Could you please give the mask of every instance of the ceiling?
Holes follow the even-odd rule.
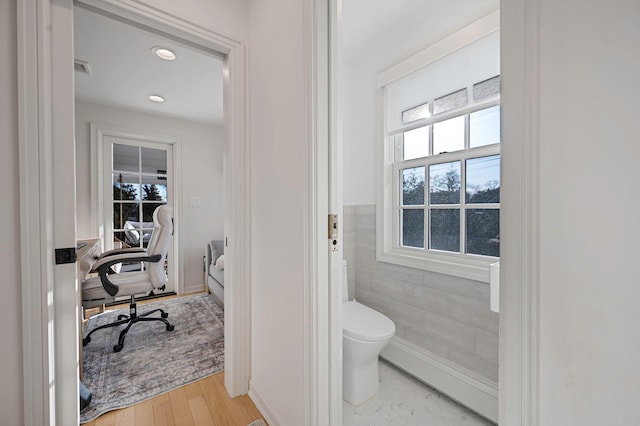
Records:
[[[74,8],[74,59],[88,62],[93,75],[75,72],[75,94],[77,99],[123,108],[216,125],[222,125],[223,114],[222,75],[223,62],[220,58],[173,39],[143,29],[81,8]],[[158,46],[167,47],[178,56],[174,61],[161,60],[153,54],[152,48]],[[161,95],[166,101],[158,104],[147,99],[152,94]]]
[[[342,45],[345,60],[355,63],[382,51],[393,49],[407,55],[430,45],[494,10],[499,9],[499,0],[343,0],[342,5]]]
[[[221,126],[223,117],[222,80],[222,60],[214,55],[194,48],[177,40],[101,15],[77,6],[74,10],[74,58],[90,63],[92,75],[75,72],[76,99]],[[405,54],[410,54],[435,42],[500,6],[498,0],[344,0],[343,5],[343,53],[346,61],[356,62],[385,50]],[[157,46],[168,47],[177,54],[177,60],[165,61],[155,57],[151,49]],[[165,97],[165,103],[154,103],[147,99],[152,93]]]

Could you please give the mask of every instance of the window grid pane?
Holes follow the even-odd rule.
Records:
[[[421,166],[402,170],[402,205],[424,205],[425,197],[425,167]]]
[[[460,204],[460,185],[461,181],[460,168],[460,161],[437,164],[429,166],[429,196],[430,204]]]
[[[430,209],[430,234],[429,238],[430,244],[430,249],[460,253],[460,209]]]
[[[403,153],[402,160],[407,160],[429,156],[430,126],[425,126],[409,131],[403,133]]]
[[[402,123],[405,124],[410,123],[417,120],[430,117],[429,107],[429,103],[428,102],[409,109],[402,112]]]
[[[466,253],[486,256],[499,257],[500,253],[499,209],[468,209],[466,212]]]
[[[473,85],[473,95],[474,101],[478,101],[496,95],[500,93],[500,75],[496,76]]]
[[[424,209],[401,209],[401,234],[402,238],[400,244],[405,247],[423,248],[425,247],[424,240],[424,228],[425,222],[424,213]]]
[[[138,146],[135,146],[113,143],[113,170],[139,172],[140,170],[140,150]]]
[[[465,148],[465,115],[443,121],[433,124],[433,151],[434,155],[461,150]]]
[[[469,134],[469,144],[470,148],[484,146],[499,143],[501,139],[500,120],[500,105],[481,110],[470,114]]]
[[[466,105],[468,100],[467,97],[467,89],[465,88],[441,97],[434,100],[434,114],[438,114],[458,108],[462,107]]]
[[[500,203],[500,155],[493,156],[474,158],[466,160],[466,203],[474,204],[487,203]]]

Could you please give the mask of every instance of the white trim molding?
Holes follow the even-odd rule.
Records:
[[[181,180],[182,172],[182,142],[180,136],[150,133],[146,130],[123,126],[103,123],[91,122],[90,127],[91,183],[91,224],[92,234],[102,239],[104,250],[104,184],[103,180],[104,174],[104,136],[162,143],[172,146],[172,162],[173,172],[171,176],[174,196],[172,202],[173,214],[176,225],[174,230],[173,249],[175,264],[172,279],[176,293],[181,294],[185,292],[184,285],[184,263],[180,224],[182,200]]]
[[[380,355],[393,364],[475,412],[495,423],[498,423],[498,384],[478,376],[451,362],[427,351],[395,335]]]
[[[500,10],[495,10],[481,18],[450,35],[395,65],[390,67],[377,75],[377,87],[380,88],[397,80],[471,43],[499,30],[500,20]]]
[[[335,376],[338,371],[334,362],[332,350],[333,328],[330,304],[329,246],[327,236],[326,218],[329,212],[329,140],[330,136],[329,111],[329,19],[330,8],[337,0],[306,0],[304,4],[305,36],[305,83],[308,91],[304,104],[306,109],[304,127],[307,142],[303,146],[304,170],[304,236],[305,257],[304,272],[304,351],[305,375],[304,379],[305,399],[304,416],[306,425],[317,426],[329,424],[339,424],[332,420],[341,415],[341,398],[337,399],[340,395],[342,383],[341,379],[337,390]]]
[[[251,374],[251,226],[251,186],[250,147],[247,134],[248,105],[247,98],[247,54],[245,44],[237,43],[228,50],[224,63],[224,132],[227,143],[225,167],[225,232],[226,246],[225,251],[231,261],[225,264],[225,277],[232,283],[230,291],[225,291],[225,386],[230,396],[233,397],[248,393]]]
[[[52,210],[51,167],[51,141],[50,122],[51,108],[45,104],[49,99],[46,72],[50,69],[49,54],[50,39],[46,30],[51,4],[47,1],[17,0],[17,44],[19,145],[20,230],[22,306],[23,402],[24,425],[55,425],[55,386],[50,386],[55,382],[53,316],[49,298],[53,291],[52,223],[49,219]]]
[[[501,216],[502,244],[500,287],[500,327],[499,398],[500,404],[499,423],[511,426],[536,426],[538,422],[539,297],[539,179],[538,98],[539,60],[538,55],[539,41],[538,0],[515,0],[502,3],[501,26],[502,175],[509,178],[502,180],[501,197],[503,208]]]

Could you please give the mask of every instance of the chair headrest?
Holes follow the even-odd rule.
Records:
[[[153,214],[153,218],[154,222],[164,226],[171,223],[172,219],[172,208],[167,205],[162,205],[155,210]]]

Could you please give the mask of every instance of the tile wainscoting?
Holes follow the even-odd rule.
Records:
[[[489,310],[489,284],[376,261],[376,205],[344,205],[344,256],[348,263],[349,296],[389,316],[396,323],[397,336],[467,371],[472,375],[497,387],[498,375],[498,315]]]

